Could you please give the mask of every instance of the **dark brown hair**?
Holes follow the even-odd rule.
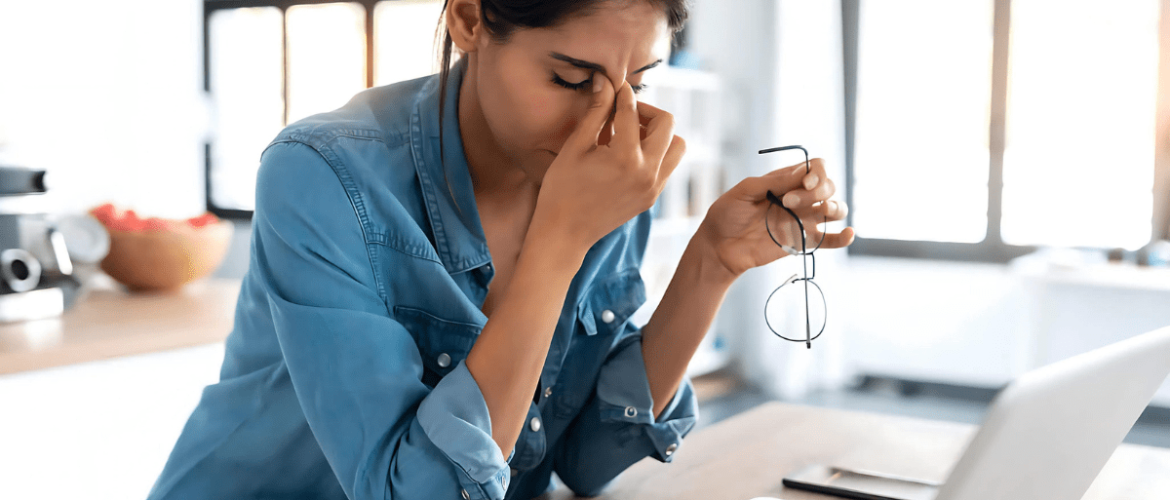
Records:
[[[515,32],[524,29],[554,27],[570,20],[577,16],[586,16],[598,10],[606,3],[628,3],[632,1],[647,1],[665,10],[667,21],[673,37],[682,30],[688,15],[690,0],[480,0],[480,19],[494,43],[502,45],[508,43]],[[448,0],[444,0],[436,33],[443,35],[439,90],[440,156],[446,182],[446,170],[443,155],[443,121],[445,105],[445,93],[451,65],[451,54],[454,48],[462,57],[462,51],[454,45],[445,23]],[[456,208],[461,211],[448,182],[448,189],[456,203]]]

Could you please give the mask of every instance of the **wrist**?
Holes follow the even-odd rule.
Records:
[[[538,200],[538,205],[533,215],[526,233],[524,245],[532,244],[550,248],[555,251],[562,252],[570,256],[580,256],[582,260],[590,248],[596,243],[596,239],[590,240],[588,235],[561,213],[561,207],[551,206],[542,206]]]
[[[723,287],[728,287],[740,276],[728,268],[719,257],[715,246],[705,239],[697,232],[695,236],[691,238],[680,260],[680,266],[690,266],[702,284],[710,286]]]
[[[574,274],[579,269],[590,246],[578,240],[572,232],[563,230],[563,226],[545,222],[534,217],[527,230],[518,260],[538,261],[543,268],[555,268],[572,269]]]

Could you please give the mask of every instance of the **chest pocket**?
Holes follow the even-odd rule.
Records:
[[[395,306],[394,311],[397,318],[413,337],[421,355],[424,367],[423,383],[433,388],[440,379],[452,371],[461,361],[465,360],[481,331],[483,326],[443,319],[421,310],[404,306]]]
[[[615,341],[613,337],[620,333],[630,318],[646,301],[645,285],[637,268],[630,268],[595,280],[582,296],[577,305],[577,336],[582,334],[565,349],[570,352],[564,359],[556,399],[552,410],[555,417],[569,421],[577,415],[593,391],[594,376],[607,355],[608,348]]]
[[[599,279],[593,284],[578,304],[578,317],[581,323],[582,332],[588,335],[612,335],[620,331],[630,317],[646,301],[645,286],[638,268],[631,268]]]

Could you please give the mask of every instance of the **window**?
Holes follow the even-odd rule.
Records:
[[[1012,2],[1008,100],[1004,159],[1002,239],[1009,244],[1139,248],[1149,241],[1152,219],[1138,214],[1152,214],[1158,53],[1158,0],[1130,0],[1112,3],[1106,9],[1098,2],[1067,2],[1056,0],[1026,0]]]
[[[215,111],[215,135],[206,146],[207,202],[210,211],[228,218],[248,218],[254,208],[255,181],[261,150],[283,127],[304,117],[338,108],[360,90],[428,75],[437,71],[435,36],[442,7],[442,0],[364,0],[357,2],[204,0],[205,84]]]
[[[848,178],[851,221],[859,235],[849,253],[995,262],[1004,262],[1040,246],[1138,249],[1166,230],[1165,203],[1155,203],[1155,180],[1167,177],[1166,166],[1156,166],[1156,153],[1168,145],[1155,135],[1158,116],[1159,59],[1160,0],[1135,0],[1103,6],[1098,2],[1049,0],[891,0],[879,2],[845,1]]]

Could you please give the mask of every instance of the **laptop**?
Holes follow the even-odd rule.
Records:
[[[829,466],[811,466],[784,477],[783,484],[788,487],[859,500],[980,500],[1009,499],[1080,500],[1170,373],[1170,327],[1165,327],[1030,371],[1015,380],[996,396],[981,426],[942,485],[867,471],[848,470]]]

